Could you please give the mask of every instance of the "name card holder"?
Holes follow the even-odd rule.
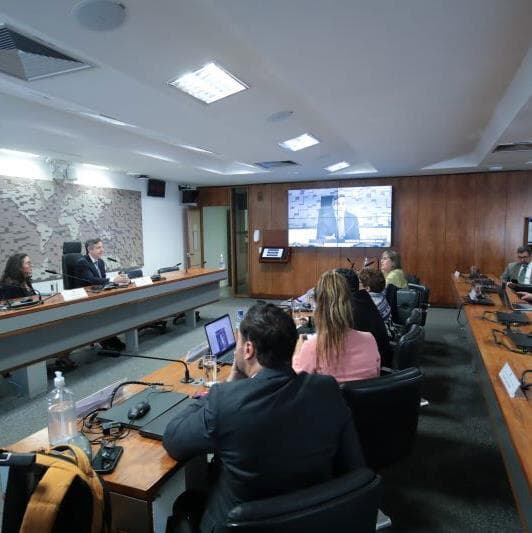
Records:
[[[76,300],[86,298],[88,297],[88,295],[85,289],[86,288],[78,288],[74,289],[66,290],[61,291],[61,294],[65,302],[73,301]]]
[[[135,278],[132,280],[133,282],[136,287],[140,287],[154,284],[150,276],[142,276],[144,277]]]
[[[520,387],[520,383],[518,379],[511,368],[508,363],[505,363],[499,373],[499,376],[508,394],[511,398],[515,398],[517,396],[521,396],[522,394]]]

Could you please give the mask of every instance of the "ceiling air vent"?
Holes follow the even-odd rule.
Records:
[[[532,142],[520,142],[516,143],[501,144],[495,147],[492,151],[493,153],[498,152],[503,152],[524,151],[528,151],[532,150]]]
[[[271,161],[257,162],[253,164],[255,165],[265,169],[271,169],[289,167],[298,165],[299,164],[295,162],[290,160],[286,160],[282,161]]]
[[[83,69],[92,68],[91,66],[51,48],[6,26],[0,26],[0,71],[24,80],[29,81]]]

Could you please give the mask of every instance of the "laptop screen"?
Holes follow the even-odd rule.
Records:
[[[235,348],[236,343],[229,315],[227,314],[205,325],[205,330],[211,354],[212,354],[218,357]]]

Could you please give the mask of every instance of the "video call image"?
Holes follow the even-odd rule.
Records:
[[[205,328],[211,352],[214,355],[218,355],[233,348],[235,344],[235,339],[229,316],[225,315],[224,316],[206,325]]]
[[[392,186],[367,186],[365,187],[351,187],[320,189],[297,189],[289,190],[288,211],[289,247],[391,247],[392,197]]]

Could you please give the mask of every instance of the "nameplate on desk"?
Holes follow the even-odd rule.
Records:
[[[520,392],[520,383],[518,379],[511,368],[506,362],[499,373],[499,376],[507,392],[511,398],[515,398]]]
[[[134,284],[136,287],[140,287],[150,285],[154,284],[153,283],[150,276],[142,276],[144,277],[135,278],[132,280]]]
[[[65,290],[61,291],[61,294],[65,302],[73,301],[79,299],[87,298],[88,296],[86,291],[85,288],[77,288],[75,289]]]

